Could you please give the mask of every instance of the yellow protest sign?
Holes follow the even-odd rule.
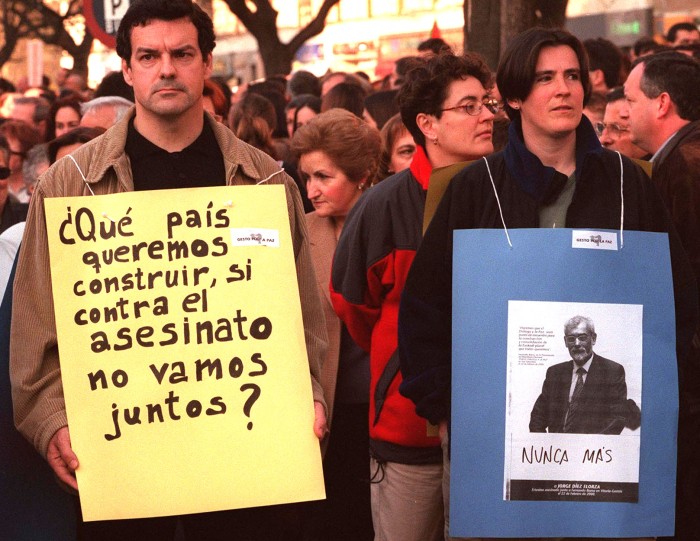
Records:
[[[73,448],[81,462],[77,474],[84,520],[150,517],[212,511],[324,498],[319,442],[313,432],[313,402],[284,186],[224,187],[46,199],[45,205],[62,379]]]

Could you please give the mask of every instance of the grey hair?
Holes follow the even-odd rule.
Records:
[[[127,99],[119,96],[102,96],[81,104],[81,116],[84,116],[88,113],[107,106],[113,107],[115,112],[115,123],[119,121],[134,104]]]
[[[588,328],[592,334],[595,334],[595,327],[593,322],[590,318],[583,316],[578,315],[571,318],[565,323],[564,328],[564,334],[566,335],[568,330],[577,327],[580,323],[585,323]]]
[[[39,176],[37,173],[38,168],[43,164],[49,165],[48,144],[39,144],[31,148],[28,152],[22,166],[22,173],[26,187],[36,184]]]

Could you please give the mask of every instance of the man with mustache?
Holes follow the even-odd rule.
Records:
[[[318,374],[326,345],[325,324],[310,257],[302,202],[296,185],[269,156],[241,142],[229,130],[203,111],[203,83],[211,74],[215,38],[212,20],[191,0],[143,0],[131,3],[121,22],[117,37],[117,51],[122,59],[122,71],[126,82],[134,88],[135,107],[105,134],[71,154],[74,160],[61,159],[44,175],[33,196],[15,281],[11,342],[11,373],[16,426],[46,459],[62,483],[78,491],[75,473],[80,459],[72,450],[63,394],[50,275],[44,198],[59,196],[88,196],[130,191],[234,185],[254,185],[260,183],[284,184],[302,309],[315,410],[314,432],[319,439],[326,435],[325,404]],[[221,539],[280,539],[285,537],[283,511],[276,513],[267,507],[181,517],[188,539],[216,540]],[[161,518],[79,523],[79,539],[173,540],[177,516]]]
[[[627,392],[624,368],[620,364],[595,354],[593,350],[597,338],[593,322],[589,317],[576,316],[567,321],[564,328],[564,341],[572,360],[554,365],[548,369],[542,391],[533,408],[529,427],[531,432],[594,434],[620,434],[625,426],[635,430],[640,425],[640,411],[635,402],[627,399]]]

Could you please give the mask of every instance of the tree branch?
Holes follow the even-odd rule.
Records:
[[[247,6],[245,0],[224,0],[233,14],[237,17],[246,28],[250,29],[251,26],[255,24],[254,15]]]
[[[328,13],[332,7],[339,3],[340,0],[324,0],[324,1],[315,18],[305,27],[298,32],[290,41],[288,45],[294,51],[298,50],[307,40],[319,34],[323,31]]]

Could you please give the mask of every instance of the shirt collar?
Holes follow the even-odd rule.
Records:
[[[429,183],[433,168],[426,154],[424,149],[421,145],[417,145],[416,151],[414,154],[410,167],[411,172],[421,185],[424,190],[428,190]]]
[[[138,132],[134,125],[135,114],[129,122],[125,149],[131,160],[140,160],[161,153],[169,153],[169,152],[154,144]],[[187,147],[180,152],[196,153],[206,157],[215,158],[219,159],[218,148],[218,144],[211,126],[205,119],[202,130],[197,138]]]
[[[590,368],[594,355],[594,353],[592,353],[588,360],[581,366],[586,372],[587,375],[590,370]],[[576,363],[576,362],[571,361],[573,362],[573,374],[576,375],[579,367]]]
[[[667,138],[649,160],[652,164],[656,162],[663,151],[668,145],[671,140],[679,133],[677,132],[676,132]]]

